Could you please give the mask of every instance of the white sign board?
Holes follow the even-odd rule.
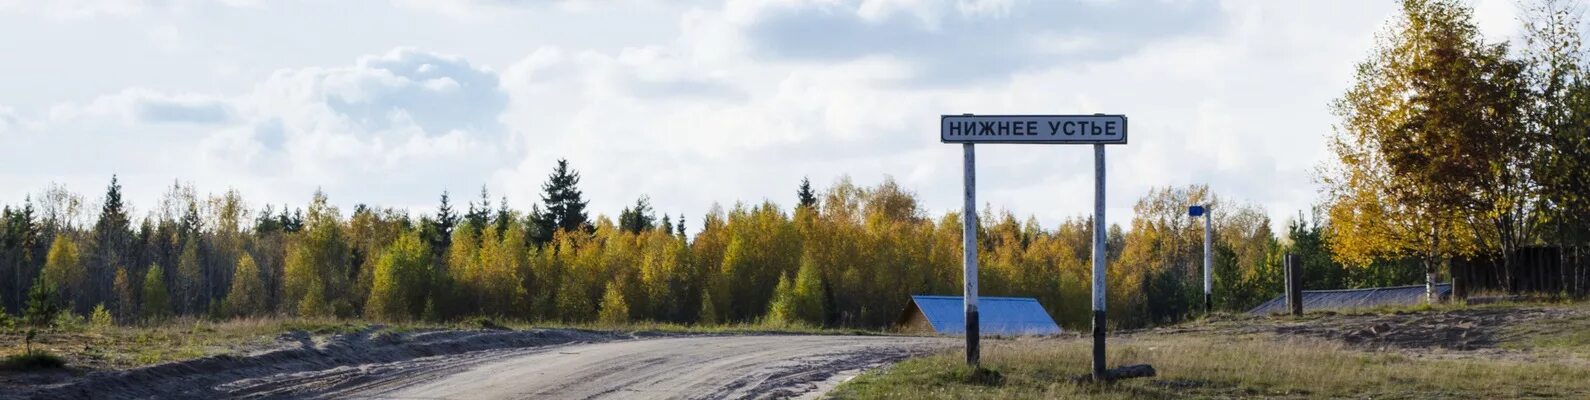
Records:
[[[1006,143],[1029,144],[1127,144],[1127,118],[1123,115],[1093,114],[1088,115],[941,115],[941,141],[945,143]]]

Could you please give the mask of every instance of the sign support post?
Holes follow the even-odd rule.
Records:
[[[1105,183],[1105,144],[1127,144],[1127,118],[1123,115],[1092,114],[1088,115],[962,115],[941,115],[941,142],[963,144],[965,190],[962,220],[963,228],[964,303],[966,319],[967,363],[976,366],[979,361],[979,317],[977,307],[977,225],[975,194],[974,143],[1038,144],[1092,144],[1094,148],[1095,190],[1092,254],[1093,269],[1092,300],[1094,345],[1093,350],[1092,378],[1098,382],[1110,379],[1105,366],[1106,250]]]
[[[964,203],[962,213],[963,235],[963,297],[965,317],[966,347],[967,364],[974,366],[979,365],[979,348],[980,332],[979,317],[977,305],[977,259],[978,255],[977,236],[978,226],[975,199],[975,151],[973,143],[963,143],[964,169]]]
[[[1105,144],[1094,144],[1095,194],[1092,255],[1092,310],[1093,316],[1092,329],[1094,338],[1092,360],[1092,377],[1097,383],[1106,380],[1105,339],[1106,282],[1105,278],[1107,254],[1105,244],[1106,239],[1105,204]]]
[[[1204,229],[1203,274],[1204,305],[1206,314],[1212,312],[1212,216],[1212,210],[1208,210],[1206,206],[1204,217],[1205,224]]]

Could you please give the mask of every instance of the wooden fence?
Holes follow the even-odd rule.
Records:
[[[1568,295],[1583,298],[1590,290],[1590,249],[1534,246],[1521,248],[1514,253],[1511,271],[1508,270],[1500,257],[1486,257],[1469,260],[1454,261],[1452,265],[1452,275],[1456,294],[1461,297],[1471,293],[1483,291],[1523,294]]]

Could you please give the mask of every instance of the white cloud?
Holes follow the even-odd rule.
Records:
[[[224,79],[243,81],[245,91],[177,94],[130,82],[124,91],[27,115],[48,114],[16,147],[0,150],[0,157],[20,157],[15,165],[64,165],[44,171],[0,167],[0,187],[37,188],[50,179],[95,188],[112,172],[122,172],[129,188],[149,186],[151,196],[175,177],[215,190],[234,185],[259,202],[302,204],[309,191],[321,186],[337,201],[429,208],[442,188],[468,199],[482,183],[527,209],[556,158],[569,158],[584,175],[583,187],[596,212],[611,214],[646,193],[660,212],[685,213],[695,225],[711,203],[770,199],[788,205],[801,176],[824,185],[847,173],[864,185],[891,175],[918,194],[936,212],[960,206],[959,147],[937,143],[935,118],[944,113],[1126,113],[1132,120],[1132,144],[1110,147],[1110,221],[1127,222],[1132,202],[1155,186],[1210,183],[1221,195],[1264,205],[1278,220],[1308,206],[1316,197],[1309,172],[1324,155],[1323,138],[1334,121],[1325,107],[1343,88],[1394,4],[1221,1],[830,0],[730,0],[672,14],[634,17],[676,20],[677,36],[633,37],[577,24],[533,41],[482,33],[474,42],[515,56],[491,64],[418,39],[365,51],[417,44],[344,62],[287,62],[304,66],[256,75],[234,65]],[[980,201],[1052,222],[1091,211],[1091,150],[1075,146],[980,146]],[[484,1],[408,4],[414,23],[436,22],[436,7],[454,7],[488,20],[516,9],[587,16],[647,8],[619,0],[530,6]],[[612,34],[615,45],[596,49],[568,38]],[[0,133],[24,120],[0,110]],[[179,37],[205,37],[207,31],[181,26]],[[172,57],[203,57],[202,52],[186,51]],[[295,57],[290,45],[274,56]],[[319,32],[332,41],[346,32]]]
[[[181,123],[210,124],[226,122],[232,117],[231,107],[226,100],[214,96],[198,94],[166,94],[143,88],[130,88],[118,93],[99,97],[86,104],[63,104],[52,108],[50,117],[51,121],[64,121],[88,117],[114,117],[126,124],[151,123]]]

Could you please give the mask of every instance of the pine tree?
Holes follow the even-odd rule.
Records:
[[[171,310],[169,295],[164,279],[164,274],[161,267],[157,264],[151,265],[145,276],[142,288],[140,311],[144,318],[154,320],[166,316]]]
[[[671,218],[668,214],[664,214],[661,221],[660,226],[663,232],[671,236],[674,232],[674,227]]]
[[[55,285],[46,278],[40,277],[28,292],[28,300],[26,308],[23,314],[24,324],[33,327],[45,327],[60,312],[61,308],[55,289]]]
[[[677,223],[676,232],[681,238],[686,237],[685,216],[681,214]]]
[[[814,192],[811,187],[809,179],[803,177],[797,193],[798,203],[798,207],[813,208],[817,206],[817,199]]]

